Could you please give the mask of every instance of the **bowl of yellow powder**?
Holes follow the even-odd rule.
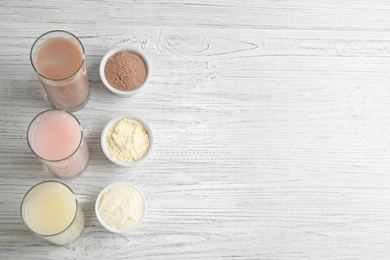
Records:
[[[101,139],[101,144],[103,152],[110,161],[121,166],[135,166],[144,161],[150,154],[152,150],[154,142],[153,134],[151,128],[147,122],[139,117],[128,115],[123,115],[114,118],[108,122],[102,132]]]
[[[103,227],[112,232],[117,233],[127,233],[139,226],[145,217],[146,211],[146,201],[144,196],[139,189],[127,183],[114,183],[102,189],[96,200],[95,207],[95,211],[97,218]]]

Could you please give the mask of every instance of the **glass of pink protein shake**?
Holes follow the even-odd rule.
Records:
[[[37,115],[31,122],[27,131],[27,141],[29,146],[32,151],[41,161],[54,175],[64,179],[71,179],[83,173],[87,167],[89,160],[89,150],[80,124],[76,117],[70,113],[63,110],[52,109],[43,112]]]

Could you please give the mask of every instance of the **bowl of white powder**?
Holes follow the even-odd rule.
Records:
[[[153,148],[154,140],[152,130],[148,123],[144,120],[138,117],[130,115],[123,115],[114,118],[108,122],[102,132],[101,139],[101,144],[103,152],[110,161],[121,166],[134,166],[143,162],[150,154]]]
[[[146,201],[144,195],[135,187],[127,183],[114,183],[102,189],[96,200],[95,207],[95,211],[97,218],[103,227],[112,232],[122,234],[130,232],[140,225],[145,217],[146,211]]]

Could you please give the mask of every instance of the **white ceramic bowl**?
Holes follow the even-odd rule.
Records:
[[[109,185],[102,190],[99,194],[96,200],[95,205],[95,213],[99,222],[101,223],[101,225],[109,231],[116,233],[122,234],[127,233],[134,230],[136,228],[142,223],[145,217],[146,213],[147,206],[146,204],[146,200],[142,192],[138,189],[132,185],[128,183],[114,183],[110,185]],[[130,228],[125,230],[119,230],[111,227],[104,222],[99,213],[98,207],[100,199],[104,192],[110,188],[116,185],[126,185],[131,187],[138,191],[142,198],[144,206],[144,211],[142,216],[138,223]]]
[[[123,166],[134,166],[139,164],[146,160],[146,159],[150,154],[153,148],[154,144],[154,138],[152,130],[148,123],[144,120],[138,117],[130,115],[122,115],[114,118],[108,122],[102,132],[101,139],[101,143],[102,149],[107,158],[112,162],[118,165]],[[150,141],[148,150],[147,151],[143,157],[138,160],[130,162],[127,162],[121,161],[113,157],[110,153],[106,145],[106,140],[107,132],[118,122],[123,119],[131,119],[137,121],[143,125],[149,136]]]
[[[150,64],[148,60],[144,54],[138,49],[130,46],[124,45],[123,46],[119,46],[113,49],[112,49],[105,54],[100,63],[99,71],[100,77],[103,83],[106,87],[109,90],[114,94],[121,97],[130,97],[135,95],[142,91],[145,87],[149,80],[151,72],[150,65]],[[147,71],[146,78],[143,84],[139,87],[138,88],[131,91],[122,91],[115,88],[110,85],[107,80],[104,72],[106,63],[108,59],[109,58],[114,54],[121,51],[127,51],[132,52],[138,55],[142,58],[145,63]]]

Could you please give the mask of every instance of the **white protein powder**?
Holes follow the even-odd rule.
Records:
[[[110,154],[115,158],[121,161],[130,162],[138,160],[144,156],[148,149],[150,144],[150,139],[148,134],[146,130],[142,124],[137,121],[130,119],[122,119],[117,123],[108,131],[106,139],[106,145]]]
[[[98,206],[98,211],[100,216],[106,224],[115,229],[121,230],[125,230],[130,228],[136,225],[141,219],[143,215],[145,206],[141,194],[137,190],[130,186],[121,184],[118,184],[113,186],[108,189],[101,195]]]

